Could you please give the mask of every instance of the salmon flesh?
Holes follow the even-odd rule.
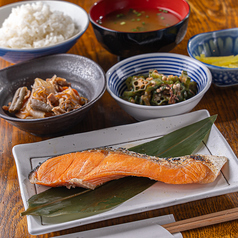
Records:
[[[51,158],[47,160],[35,168],[29,175],[29,179],[31,183],[54,187],[62,186],[71,187],[82,187],[90,189],[94,189],[99,186],[109,181],[121,178],[127,176],[147,177],[153,180],[159,181],[170,184],[185,184],[198,183],[203,184],[213,182],[217,177],[223,165],[227,162],[227,158],[222,156],[204,155],[192,155],[170,158],[161,158],[132,152],[122,148],[114,149],[106,147],[107,148],[101,148],[66,154]]]

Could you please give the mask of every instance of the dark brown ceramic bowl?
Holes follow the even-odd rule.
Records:
[[[135,55],[146,53],[161,52],[168,52],[181,42],[186,34],[190,12],[189,4],[184,0],[112,0],[100,0],[91,7],[89,14],[89,18],[94,30],[94,32],[98,41],[106,50],[122,59]],[[180,20],[177,24],[170,26],[166,28],[153,31],[137,32],[125,32],[117,31],[104,27],[98,23],[98,19],[103,19],[106,15],[118,10],[127,9],[142,9],[146,11],[146,9],[163,9],[175,14]]]
[[[8,121],[8,122],[22,130],[38,135],[48,135],[58,133],[76,125],[82,120],[93,104],[99,100],[105,91],[106,87],[106,83],[105,74],[101,67],[91,60],[85,57],[71,54],[58,54],[56,55],[46,56],[22,63],[0,70],[0,117]],[[34,79],[38,77],[44,79],[53,77],[51,76],[56,75],[65,79],[71,83],[72,87],[76,89],[81,95],[89,99],[89,102],[80,108],[64,114],[56,116],[40,119],[21,119],[9,114],[2,109],[2,105],[7,105],[12,99],[18,87],[26,86],[30,89],[34,82]]]

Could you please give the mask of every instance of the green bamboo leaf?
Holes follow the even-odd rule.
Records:
[[[81,188],[69,189],[63,187],[59,188],[52,188],[42,193],[32,196],[28,201],[29,206],[27,210],[20,215],[40,215],[49,218],[52,223],[57,222],[55,223],[63,222],[95,215],[112,209],[131,198],[148,188],[156,182],[147,178],[131,177],[127,177],[109,182],[94,190],[89,190]],[[168,134],[158,139],[130,148],[131,151],[148,154],[152,156],[167,157],[184,156],[182,155],[192,154],[208,134],[217,116],[215,115],[182,128]]]
[[[27,215],[39,215],[49,217],[64,216],[69,214],[73,214],[74,219],[77,219],[94,215],[110,210],[131,198],[140,193],[156,182],[147,178],[142,178],[126,177],[121,179],[109,182],[104,185],[93,190],[89,190],[81,188],[70,189],[64,188],[66,187],[52,188],[39,194],[32,196],[28,201],[29,206],[27,210],[21,214],[22,216]]]
[[[55,187],[47,190],[43,192],[33,196],[28,200],[29,207],[28,208],[25,212],[21,213],[22,216],[30,214],[33,215],[41,215],[46,214],[44,215],[50,216],[51,215],[53,210],[56,210],[52,208],[59,205],[57,204],[61,204],[60,207],[63,202],[72,199],[83,194],[91,191],[91,190],[79,187],[78,187],[74,189],[68,189],[64,187],[59,187],[55,188]],[[51,208],[48,212],[47,208]]]
[[[162,137],[152,141],[130,148],[129,150],[152,156],[163,157],[172,157],[188,155],[193,153],[199,145],[209,132],[211,128],[217,117],[217,115],[205,118],[205,119],[182,128],[172,132]]]

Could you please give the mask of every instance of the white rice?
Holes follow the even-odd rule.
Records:
[[[2,28],[0,28],[0,46],[2,47],[23,49],[44,47],[62,42],[76,34],[77,30],[75,25],[71,17],[63,14],[65,13],[58,11],[51,11],[49,6],[47,4],[40,2],[35,3],[22,5],[12,9],[12,11],[8,18],[3,22]]]

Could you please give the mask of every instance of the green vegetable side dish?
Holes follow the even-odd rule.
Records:
[[[122,94],[121,98],[132,103],[143,105],[151,106],[168,105],[173,104],[184,101],[196,95],[198,91],[196,82],[191,80],[186,71],[182,71],[180,77],[172,75],[166,76],[164,74],[160,74],[156,69],[150,70],[148,75],[140,75],[132,76],[126,79],[126,84],[127,88]]]

